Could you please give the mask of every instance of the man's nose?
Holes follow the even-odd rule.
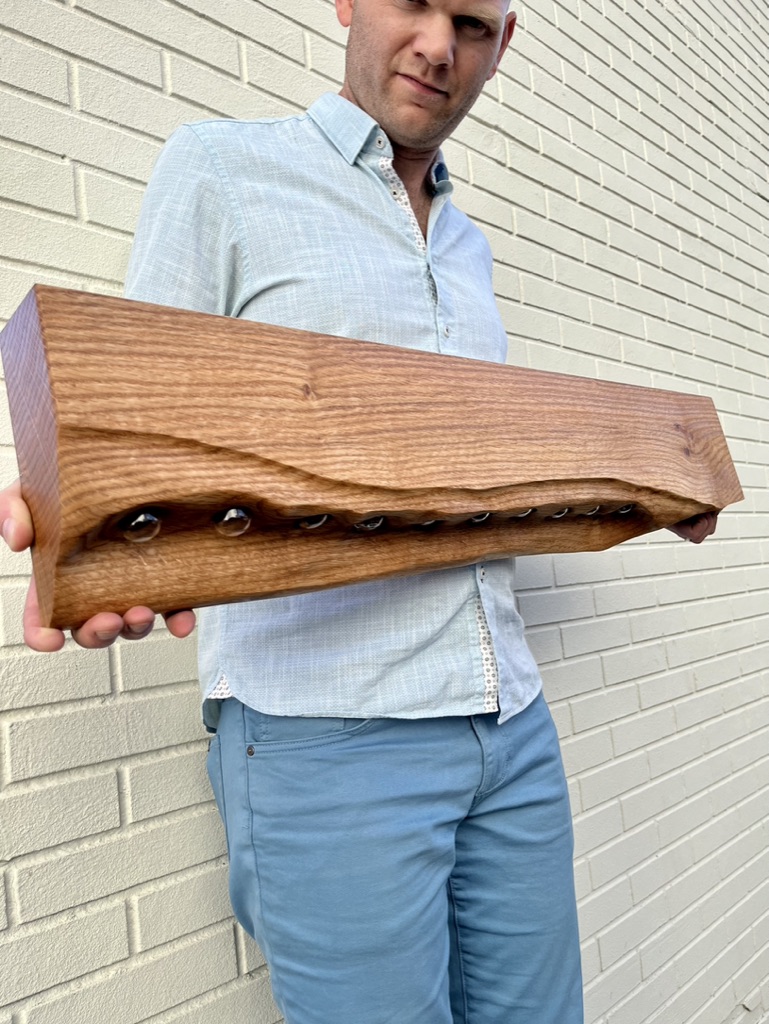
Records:
[[[414,49],[417,54],[422,56],[431,66],[452,66],[454,62],[456,43],[456,33],[452,20],[436,12],[435,16],[426,20],[421,24],[419,33],[414,40]]]

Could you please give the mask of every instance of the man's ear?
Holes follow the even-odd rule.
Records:
[[[343,27],[348,28],[351,22],[352,16],[353,0],[335,0],[336,11],[338,20]]]
[[[503,56],[512,38],[517,21],[517,14],[511,11],[506,18],[501,40],[499,48],[495,62],[486,80],[490,80],[495,74]],[[337,8],[339,7],[341,0],[337,0]]]

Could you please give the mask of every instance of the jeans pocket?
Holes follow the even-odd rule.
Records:
[[[279,716],[265,713],[243,706],[246,743],[262,746],[271,744],[320,742],[342,738],[341,734],[360,730],[375,720],[360,718]]]

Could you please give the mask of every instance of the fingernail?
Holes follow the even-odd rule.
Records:
[[[146,634],[150,627],[145,625],[146,626],[139,627],[127,626],[128,632],[134,636],[140,637]]]
[[[119,632],[111,631],[96,631],[95,635],[98,639],[106,641],[111,641],[115,640],[119,636]]]

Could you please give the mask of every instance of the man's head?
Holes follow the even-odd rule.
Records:
[[[341,94],[362,108],[382,126],[396,149],[424,152],[435,150],[463,119],[487,82],[495,73],[515,28],[515,14],[508,13],[509,0],[335,0],[338,17],[342,25],[349,28],[345,79]]]

